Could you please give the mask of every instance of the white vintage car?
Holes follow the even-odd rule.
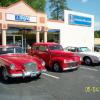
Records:
[[[81,61],[85,63],[86,65],[90,65],[95,64],[100,62],[100,53],[96,52],[89,51],[91,50],[87,47],[67,47],[63,49],[66,51],[70,51],[75,53],[73,54],[80,56],[81,57]]]

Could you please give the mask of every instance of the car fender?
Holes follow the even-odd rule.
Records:
[[[55,57],[51,59],[49,64],[51,64],[48,66],[53,66],[54,62],[58,62],[60,65],[61,67],[64,63],[64,58],[60,57]]]
[[[85,57],[89,57],[92,61],[94,63],[98,63],[99,62],[99,58],[97,56],[93,56],[87,55],[83,57],[83,61]]]
[[[7,70],[10,69],[8,67],[10,67],[10,65],[13,62],[9,61],[1,57],[0,57],[0,65],[1,67],[6,67],[7,68]],[[7,67],[7,66],[9,66]]]

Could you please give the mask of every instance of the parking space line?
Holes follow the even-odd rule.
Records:
[[[81,67],[79,68],[86,69],[94,71],[99,71],[97,69],[89,68],[83,67]]]
[[[56,79],[61,79],[59,77],[52,75],[46,73],[42,73],[42,74]]]

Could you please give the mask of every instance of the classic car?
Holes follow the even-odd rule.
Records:
[[[30,54],[28,55],[33,55],[33,56],[35,55],[41,58],[45,61],[46,65],[45,63],[45,67],[49,68],[55,71],[55,72],[59,72],[72,69],[78,69],[81,61],[80,62],[80,58],[79,56],[75,56],[74,53],[65,52],[63,49],[63,48],[60,44],[49,42],[45,43],[35,43],[33,44],[31,49],[28,53]]]
[[[34,57],[24,53],[23,49],[21,47],[17,46],[0,46],[0,70],[2,74],[1,74],[4,80],[7,80],[11,78],[15,78],[24,77],[22,78],[29,77],[36,77],[38,78],[41,74],[41,73],[45,71],[45,62],[41,59],[38,58],[34,56]]]
[[[69,51],[74,52],[74,54],[80,56],[82,61],[83,62],[87,65],[92,65],[96,63],[99,63],[100,61],[100,53],[96,52],[92,52],[88,47],[72,47],[68,46],[70,47],[66,47],[64,50],[68,52]]]

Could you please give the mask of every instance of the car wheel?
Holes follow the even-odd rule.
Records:
[[[40,78],[41,74],[40,72],[38,75],[37,74],[35,78],[37,79]]]
[[[59,63],[55,62],[53,65],[53,70],[56,72],[61,72],[62,71],[61,67]]]
[[[92,61],[91,58],[87,57],[84,58],[84,63],[87,65],[92,65]]]
[[[7,81],[9,79],[8,75],[7,70],[6,68],[3,68],[2,72],[3,80]]]

